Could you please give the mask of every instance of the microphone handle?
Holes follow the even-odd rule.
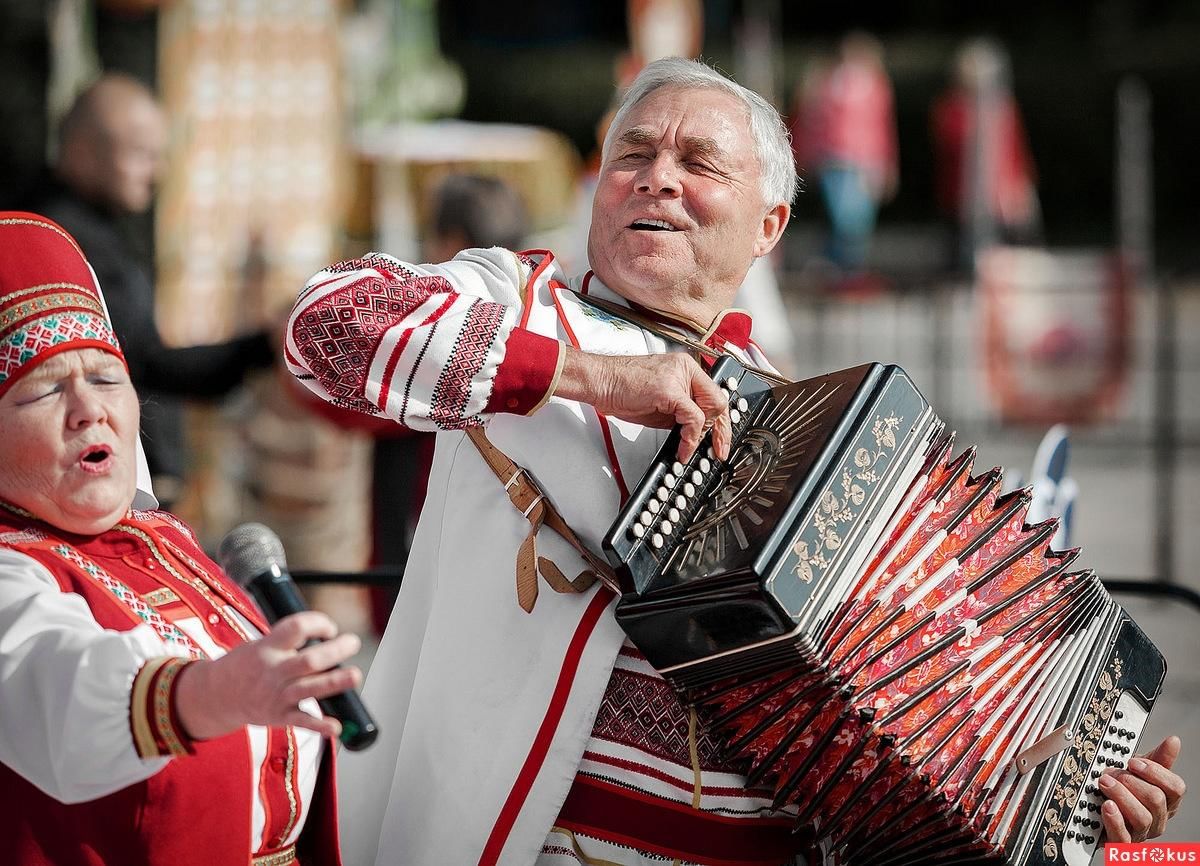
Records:
[[[344,747],[351,751],[359,751],[371,745],[377,737],[378,729],[356,690],[350,689],[326,698],[318,699],[318,703],[324,713],[341,721],[342,728],[339,738]]]
[[[323,713],[341,721],[342,729],[339,740],[348,750],[357,751],[365,748],[374,742],[378,734],[377,725],[369,713],[356,690],[350,689],[317,701]],[[271,570],[251,580],[248,587],[268,620],[272,625],[281,618],[308,610],[307,606],[290,577],[273,564]],[[323,641],[312,639],[305,644],[306,648]],[[331,670],[340,668],[338,663]]]

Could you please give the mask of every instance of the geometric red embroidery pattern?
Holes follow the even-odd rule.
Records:
[[[166,645],[183,650],[192,658],[203,659],[207,656],[184,632],[163,617],[139,596],[93,561],[81,555],[76,549],[65,544],[59,544],[52,548],[53,552],[76,567],[94,581],[104,587],[143,622],[148,625]]]
[[[593,737],[638,749],[652,756],[686,767],[691,766],[688,738],[689,716],[672,687],[664,679],[624,669],[618,666],[614,668],[593,727]],[[712,772],[737,772],[720,758],[717,741],[698,728],[696,739],[701,770]]]
[[[28,362],[47,350],[67,342],[88,341],[104,343],[119,351],[118,342],[107,322],[101,315],[82,311],[57,312],[35,319],[15,328],[0,341],[0,384],[4,383],[14,373]]]
[[[477,301],[472,305],[458,334],[451,355],[436,384],[430,403],[430,418],[440,429],[457,429],[479,422],[476,417],[467,418],[465,414],[472,383],[484,365],[488,354],[495,341],[507,308],[494,302]]]
[[[328,293],[308,306],[294,322],[293,333],[306,365],[337,404],[373,415],[378,415],[378,409],[365,398],[365,386],[372,359],[386,330],[402,320],[431,296],[439,293],[450,294],[454,290],[446,279],[436,276],[405,279],[375,269],[371,273]]]

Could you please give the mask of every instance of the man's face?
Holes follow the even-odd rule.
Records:
[[[142,213],[150,207],[161,166],[166,140],[166,124],[161,111],[151,100],[138,98],[129,101],[118,109],[109,124],[104,161],[107,178],[103,180],[105,196],[113,207],[126,213]]]
[[[749,130],[747,110],[737,98],[722,91],[668,86],[652,92],[628,113],[615,133],[601,170],[594,201],[589,243],[589,263],[603,282],[625,297],[648,307],[691,318],[704,326],[731,301],[754,257],[768,253],[781,234],[789,213],[788,204],[767,205],[763,200],[760,169]]]

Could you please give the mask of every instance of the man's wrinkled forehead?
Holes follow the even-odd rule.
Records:
[[[724,151],[714,138],[706,136],[684,136],[679,140],[685,150],[696,155],[714,157],[722,156]],[[646,126],[636,126],[624,131],[618,138],[619,142],[632,145],[649,145],[659,143],[662,133]]]

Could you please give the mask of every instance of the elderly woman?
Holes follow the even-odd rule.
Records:
[[[320,717],[314,700],[356,686],[362,675],[354,668],[329,670],[355,652],[359,643],[315,611],[287,617],[270,630],[244,594],[203,554],[189,529],[167,513],[133,507],[154,500],[137,484],[139,405],[91,270],[72,238],[53,222],[30,214],[0,213],[0,803],[0,862],[16,864],[229,864],[322,866],[339,863],[330,748],[322,738],[338,735],[338,721]]]

